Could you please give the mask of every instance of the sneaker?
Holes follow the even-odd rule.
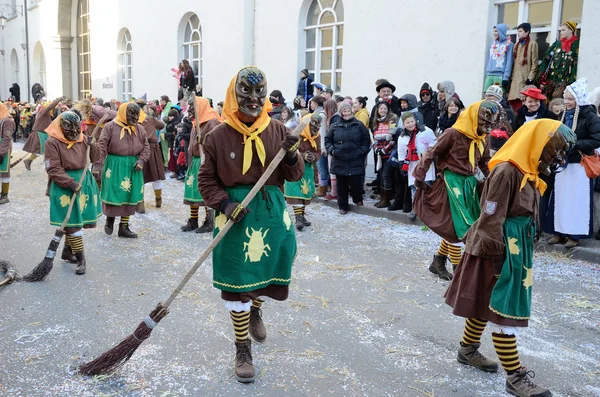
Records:
[[[472,366],[486,372],[498,372],[498,364],[494,361],[489,359],[482,355],[479,351],[480,343],[472,344],[465,346],[461,343],[458,351],[457,358],[459,363]]]
[[[537,385],[530,380],[535,377],[535,373],[533,371],[529,371],[524,367],[507,376],[505,390],[510,394],[519,397],[551,397],[552,395],[549,389]]]

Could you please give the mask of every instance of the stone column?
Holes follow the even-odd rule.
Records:
[[[69,36],[52,36],[53,44],[53,52],[58,52],[59,60],[59,63],[54,63],[51,71],[47,63],[47,76],[56,76],[57,79],[48,78],[48,85],[55,84],[55,88],[59,92],[63,95],[74,100],[78,100],[78,96],[73,87],[72,54],[72,49],[73,37]],[[60,87],[56,87],[56,86],[56,85],[60,83]],[[57,82],[51,83],[52,79]],[[59,70],[54,69],[58,66]]]

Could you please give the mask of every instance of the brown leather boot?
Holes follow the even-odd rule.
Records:
[[[235,373],[237,381],[244,383],[250,383],[254,382],[255,372],[252,360],[251,341],[248,337],[245,342],[235,342],[236,352]]]
[[[453,275],[448,272],[446,268],[447,257],[442,256],[436,254],[429,268],[432,273],[437,274],[440,279],[447,280],[452,280]]]
[[[189,218],[186,224],[186,225],[180,227],[180,229],[184,232],[193,231],[197,229],[198,229],[198,219]]]
[[[114,228],[115,217],[107,217],[104,229],[106,234],[108,235],[112,235]]]
[[[70,263],[74,264],[78,263],[78,262],[75,255],[73,254],[72,249],[65,241],[61,255],[61,259]]]
[[[0,204],[5,204],[9,203],[8,193],[1,193],[0,196]]]
[[[144,202],[141,202],[137,204],[136,211],[138,213],[143,214],[147,211],[145,211],[145,206]]]
[[[249,332],[253,339],[257,342],[261,343],[265,341],[267,336],[266,329],[262,320],[262,310],[259,308],[251,307],[250,313]]]
[[[214,226],[214,210],[206,208],[206,215],[205,219],[203,223],[200,227],[195,230],[195,233],[208,233],[213,232]]]
[[[83,251],[75,254],[76,260],[78,265],[75,270],[75,274],[80,275],[82,275],[86,273],[86,261],[84,252]]]
[[[31,171],[31,166],[32,160],[28,159],[26,159],[23,161],[25,168],[29,171]]]
[[[390,190],[385,190],[381,197],[381,200],[377,203],[375,205],[376,208],[385,208],[390,206],[390,200],[392,197],[392,191]]]
[[[316,196],[319,197],[325,197],[327,194],[327,187],[325,186],[319,186],[317,190]]]
[[[494,361],[489,359],[482,355],[479,351],[480,343],[476,343],[464,346],[461,342],[458,352],[457,359],[459,363],[472,366],[486,372],[498,372],[498,364]]]
[[[123,224],[119,223],[118,237],[129,238],[138,238],[138,235],[130,230],[128,224]]]

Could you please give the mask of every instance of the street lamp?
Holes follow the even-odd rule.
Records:
[[[7,20],[9,19],[4,16],[4,12],[7,8],[20,15],[23,15],[23,6],[18,6],[10,4],[0,4],[0,27],[3,31],[6,24]]]

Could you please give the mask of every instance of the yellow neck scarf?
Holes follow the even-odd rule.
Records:
[[[117,115],[114,121],[118,125],[122,128],[120,135],[120,141],[124,138],[126,132],[132,134],[136,135],[137,133],[135,126],[130,125],[127,123],[127,119],[126,115],[127,107],[129,103],[124,103],[119,106],[118,110]],[[142,113],[140,111],[140,119]]]
[[[480,105],[484,101],[480,101],[471,105],[462,111],[453,127],[471,140],[469,151],[469,160],[474,170],[475,168],[475,149],[477,148],[482,155],[485,148],[484,144],[487,138],[487,134],[480,136],[477,131],[478,129],[478,117]]]
[[[317,150],[317,146],[316,139],[320,136],[320,132],[319,132],[314,136],[311,135],[310,126],[310,124],[308,124],[301,133],[301,137],[302,137],[304,142],[308,141],[309,143],[310,141],[311,146],[315,151]],[[311,116],[309,113],[300,119],[303,120],[306,118],[310,118]]]
[[[490,171],[497,165],[502,162],[509,162],[516,166],[524,175],[520,188],[522,189],[530,180],[543,196],[548,184],[539,178],[539,174],[538,167],[540,162],[540,158],[545,146],[558,130],[561,125],[560,121],[548,119],[541,119],[528,122],[518,129],[495,155],[488,164]]]
[[[67,149],[70,149],[75,143],[82,142],[84,138],[84,134],[80,132],[78,139],[74,141],[70,141],[65,137],[61,126],[60,121],[62,117],[61,113],[50,125],[45,132],[51,137],[53,137],[67,145]]]
[[[246,126],[239,118],[237,114],[238,110],[238,106],[236,92],[235,88],[239,72],[232,78],[227,90],[222,113],[227,124],[243,135],[244,152],[242,174],[246,173],[252,164],[253,152],[253,147],[252,142],[254,142],[259,159],[264,168],[266,157],[265,147],[262,140],[259,135],[267,128],[271,120],[268,113],[272,108],[271,102],[267,99],[259,116],[250,127]]]

